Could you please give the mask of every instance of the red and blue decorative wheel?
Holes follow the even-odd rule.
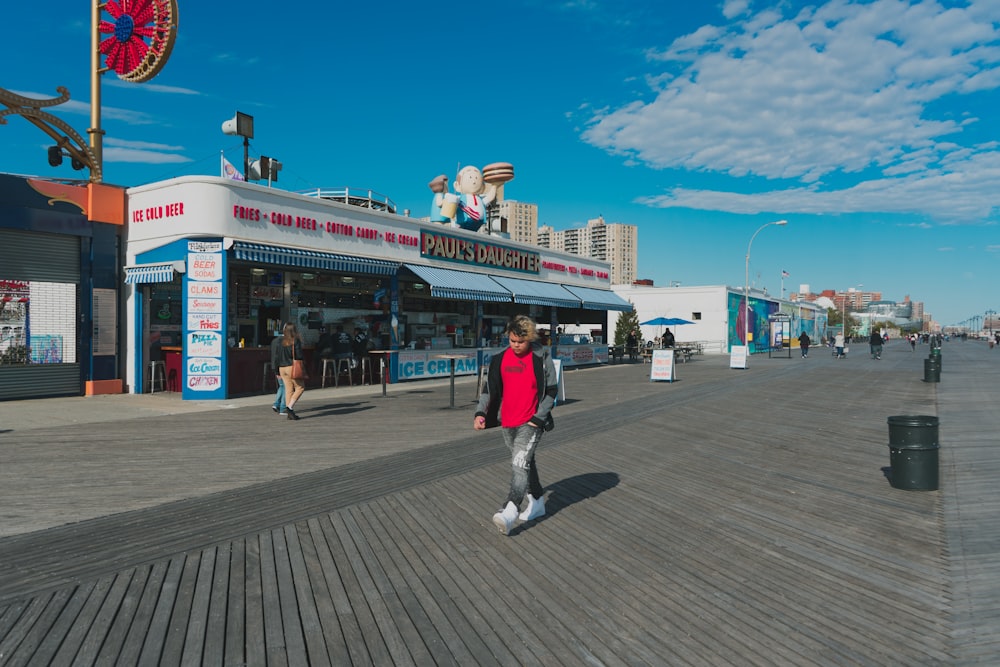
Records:
[[[103,7],[115,21],[100,20],[99,32],[110,36],[100,42],[99,49],[104,56],[107,68],[116,72],[120,79],[138,83],[148,81],[158,74],[168,59],[176,37],[177,25],[177,0],[111,0]]]

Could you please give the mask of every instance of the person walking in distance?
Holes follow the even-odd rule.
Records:
[[[293,359],[303,359],[302,344],[294,323],[288,322],[283,326],[283,333],[277,354],[279,374],[285,386],[286,412],[288,420],[296,420],[300,419],[293,408],[305,389],[303,381],[292,377]]]
[[[285,385],[281,377],[278,363],[281,344],[284,336],[275,336],[270,345],[271,366],[275,375],[276,389],[275,399],[272,405],[272,410],[282,416],[286,415],[286,410],[285,395],[286,397]]]
[[[509,347],[493,356],[488,370],[486,386],[480,398],[473,424],[475,431],[501,426],[504,441],[511,454],[512,472],[508,496],[502,508],[493,517],[493,522],[502,534],[509,534],[516,519],[529,521],[545,515],[544,500],[535,458],[537,447],[543,432],[553,427],[551,413],[558,391],[556,371],[548,350],[535,342],[538,336],[536,323],[527,316],[517,315],[506,325]],[[528,506],[519,515],[519,508],[527,492]]]
[[[884,340],[881,334],[876,331],[873,331],[870,336],[869,342],[870,346],[870,353],[872,358],[877,360],[881,358],[883,348]]]
[[[803,331],[798,338],[800,344],[801,358],[807,358],[808,354],[808,350],[811,343],[811,339],[805,331]]]
[[[841,333],[836,333],[834,340],[835,354],[835,358],[840,359],[845,358],[845,352],[844,354],[845,344],[845,336]]]

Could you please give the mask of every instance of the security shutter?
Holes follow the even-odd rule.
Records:
[[[0,229],[0,278],[30,281],[64,282],[78,285],[80,278],[80,238],[76,236],[49,234]]]
[[[80,282],[80,236],[0,229],[0,279],[36,282],[65,283],[77,286]],[[77,360],[73,363],[45,364],[32,364],[21,366],[0,367],[0,400],[20,399],[62,395],[79,395],[82,389],[80,364]],[[74,289],[70,301],[60,304],[51,303],[47,306],[68,309],[76,321],[79,310]],[[66,340],[63,344],[76,346],[76,340]]]

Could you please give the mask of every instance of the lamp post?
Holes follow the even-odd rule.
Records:
[[[992,338],[993,334],[993,316],[997,315],[996,311],[990,309],[985,311],[984,315],[986,316],[986,326],[988,326],[989,330],[990,337]]]
[[[244,182],[249,182],[249,171],[250,165],[248,149],[249,149],[249,139],[254,138],[254,121],[253,117],[247,114],[237,111],[233,119],[226,121],[222,124],[222,130],[224,134],[231,135],[237,135],[243,137],[244,153],[243,174],[244,178]]]
[[[750,355],[749,341],[750,331],[750,316],[749,293],[749,265],[751,248],[753,241],[760,232],[767,227],[772,225],[779,226],[787,225],[787,220],[783,219],[765,224],[758,228],[751,237],[747,247],[745,270],[745,284],[744,297],[745,319],[745,326],[744,331],[745,335],[744,342],[747,348],[747,359]]]

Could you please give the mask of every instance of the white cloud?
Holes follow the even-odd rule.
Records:
[[[189,95],[199,96],[203,93],[192,89],[146,82],[139,84],[111,78],[106,80],[106,84],[112,87],[129,88],[150,92],[170,94]]]
[[[749,0],[725,0],[722,11],[723,14],[728,20],[747,12],[750,4]]]
[[[148,142],[123,140],[107,137],[104,142],[103,155],[105,162],[160,164],[166,164],[192,162],[192,159],[170,151],[181,151],[184,147]]]
[[[797,181],[792,187],[757,194],[677,188],[663,195],[639,198],[650,206],[684,206],[723,211],[816,212],[874,211],[924,213],[947,221],[978,220],[996,214],[1000,201],[995,185],[1000,174],[1000,156],[995,146],[973,146],[962,130],[980,119],[974,114],[952,113],[965,101],[962,96],[979,91],[995,92],[1000,82],[1000,2],[946,9],[933,0],[919,2],[834,0],[787,17],[770,8],[723,27],[705,26],[648,56],[650,61],[667,69],[647,76],[654,97],[595,114],[582,136],[586,142],[651,167],[712,174],[732,179],[752,175]],[[740,1],[732,0],[723,7],[727,17],[741,15]],[[827,178],[853,182],[833,190],[823,184]]]

